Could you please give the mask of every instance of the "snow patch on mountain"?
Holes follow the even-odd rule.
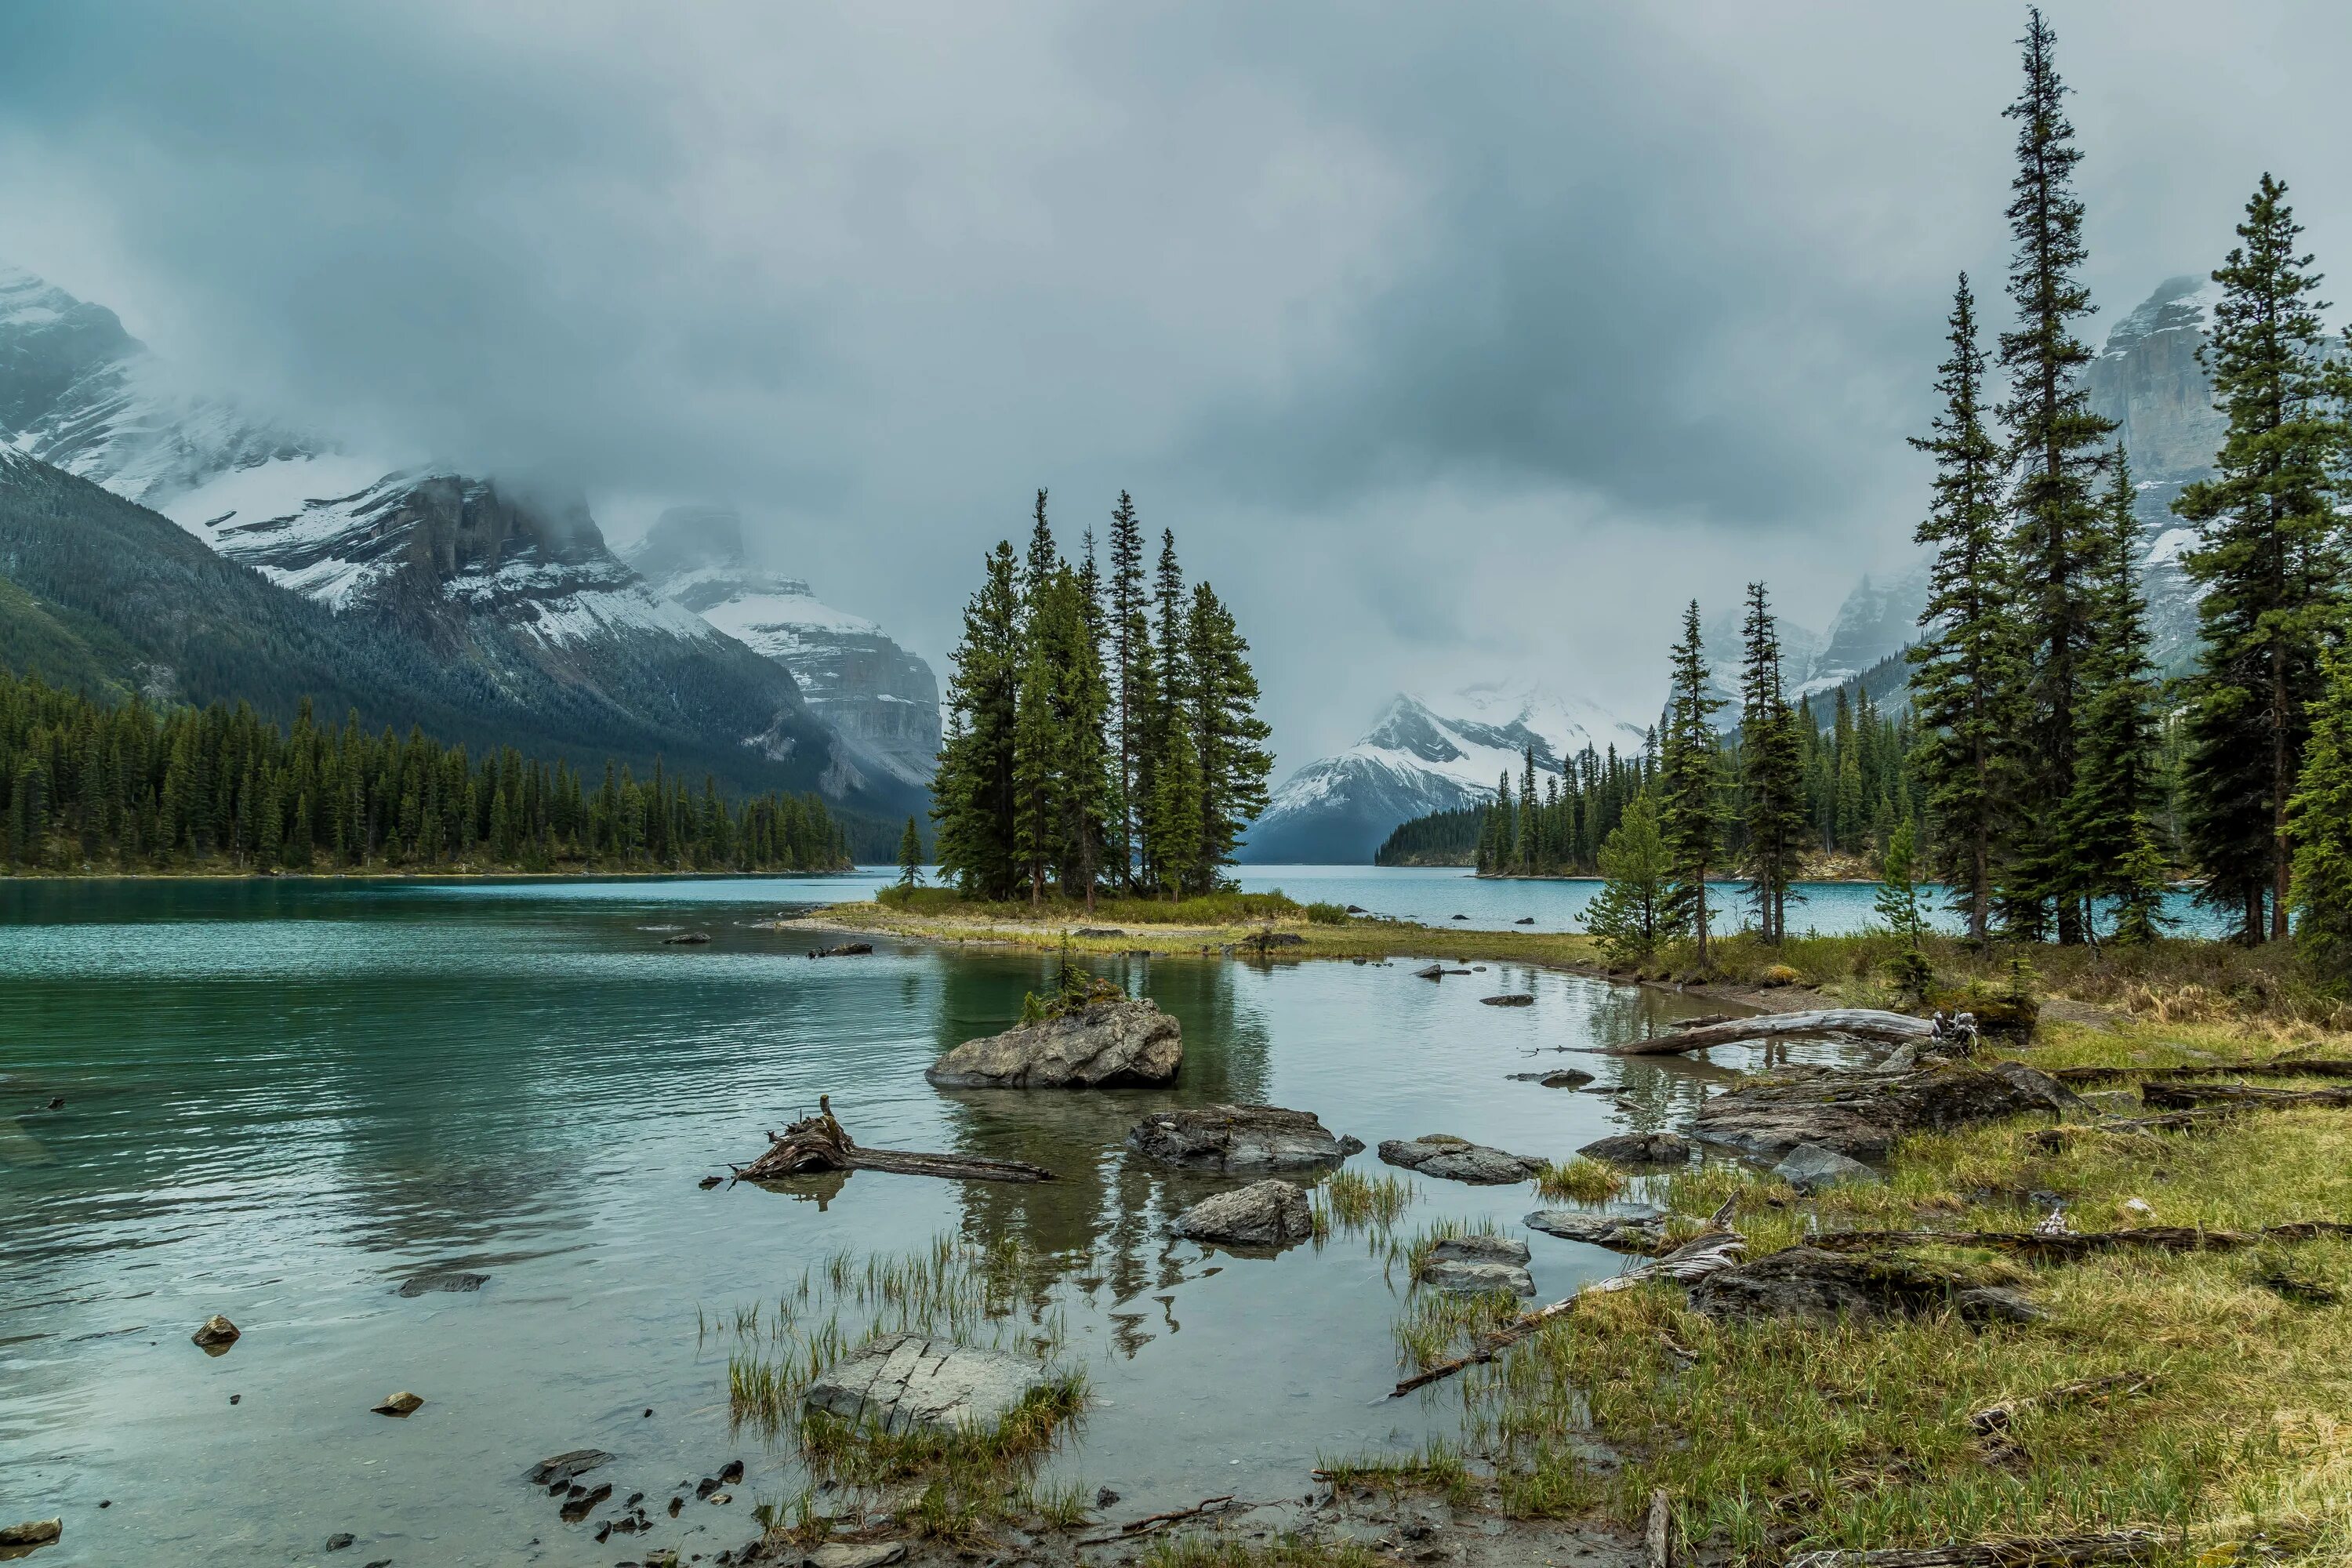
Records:
[[[1436,701],[1402,693],[1392,698],[1356,745],[1298,768],[1276,791],[1249,834],[1242,857],[1254,862],[1364,863],[1398,824],[1432,812],[1454,810],[1495,798],[1500,775],[1519,779],[1531,751],[1538,773],[1556,777],[1580,751],[1636,750],[1643,743],[1643,729],[1616,719],[1588,700],[1564,698],[1539,685],[1484,684]]]

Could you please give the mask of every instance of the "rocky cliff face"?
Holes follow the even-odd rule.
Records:
[[[2198,590],[2180,565],[2179,557],[2197,537],[2169,509],[2187,485],[2209,476],[2228,421],[2212,405],[2211,379],[2196,356],[2205,336],[2217,287],[2194,276],[2169,278],[2113,328],[2100,356],[2088,368],[2086,385],[2093,411],[2116,422],[2131,463],[2137,496],[2136,508],[2147,544],[2142,579],[2148,603],[2152,656],[2159,670],[2168,674],[2185,671],[2194,660],[2198,637]]]
[[[839,734],[860,764],[910,786],[929,787],[941,740],[938,682],[929,664],[896,643],[871,621],[834,609],[814,597],[806,581],[775,574],[751,563],[737,513],[719,507],[680,507],[666,511],[628,558],[665,600],[742,642],[790,671],[810,708]]]

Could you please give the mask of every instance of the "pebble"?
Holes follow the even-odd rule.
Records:
[[[406,1391],[399,1391],[389,1396],[383,1402],[372,1407],[373,1412],[390,1416],[404,1417],[422,1406],[425,1402],[421,1397]]]

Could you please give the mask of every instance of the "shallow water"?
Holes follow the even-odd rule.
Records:
[[[880,942],[873,958],[808,962],[812,933],[751,927],[787,905],[870,881],[600,884],[0,883],[0,1517],[66,1517],[46,1564],[313,1561],[335,1531],[358,1534],[350,1563],[610,1563],[665,1544],[710,1555],[755,1533],[750,1506],[798,1489],[788,1456],[728,1429],[725,1335],[698,1335],[697,1321],[772,1301],[828,1254],[914,1252],[942,1233],[1051,1255],[1066,1360],[1088,1372],[1097,1403],[1051,1476],[1122,1491],[1121,1517],[1224,1493],[1297,1495],[1318,1458],[1413,1446],[1459,1421],[1445,1400],[1386,1402],[1402,1294],[1360,1237],[1240,1258],[1167,1238],[1166,1218],[1209,1189],[1127,1158],[1124,1131],[1151,1108],[1238,1100],[1304,1108],[1369,1143],[1439,1130],[1555,1158],[1611,1130],[1678,1122],[1744,1050],[1698,1061],[1556,1057],[1700,1010],[1672,996],[1507,965],[1433,986],[1394,965],[1134,959],[1116,976],[1181,1019],[1187,1060],[1174,1089],[1062,1094],[932,1090],[919,1075],[940,1050],[1009,1025],[1048,966],[1041,956]],[[793,1192],[698,1185],[823,1094],[863,1142],[1033,1160],[1066,1177],[1045,1186],[963,1184],[864,1173]],[[520,1476],[539,1457],[585,1445],[621,1456],[605,1476],[651,1503],[739,1454],[751,1468],[730,1509],[697,1503],[647,1537],[598,1545]],[[1542,1300],[1623,1265],[1615,1256],[1522,1229],[1532,1192],[1415,1180],[1405,1231],[1442,1218],[1490,1219],[1529,1241]],[[1547,1090],[1506,1074],[1579,1061],[1624,1095]],[[432,1267],[488,1273],[478,1293],[398,1297],[398,1281]],[[209,1359],[187,1336],[214,1311],[247,1331],[228,1354]],[[404,1422],[368,1411],[396,1388],[427,1401]],[[664,925],[710,929],[708,947],[660,946]],[[1531,990],[1532,1008],[1486,1008],[1479,995]]]

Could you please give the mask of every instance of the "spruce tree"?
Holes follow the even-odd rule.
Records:
[[[1179,703],[1167,710],[1161,731],[1162,748],[1155,762],[1154,795],[1150,815],[1150,864],[1157,891],[1167,898],[1181,898],[1189,889],[1185,879],[1188,870],[1197,865],[1201,857],[1202,789],[1199,750],[1192,731],[1188,708]]]
[[[2241,941],[2286,935],[2294,858],[2287,816],[2310,730],[2309,710],[2323,689],[2321,638],[2346,605],[2347,558],[2342,526],[2332,503],[2331,479],[2346,450],[2345,423],[2328,384],[2342,372],[2326,351],[2311,256],[2296,252],[2300,232],[2281,184],[2265,173],[2236,231],[2242,242],[2211,278],[2223,288],[2200,358],[2211,374],[2217,407],[2229,416],[2214,479],[2188,487],[2173,510],[2200,528],[2201,542],[2183,562],[2200,586],[2201,655],[2187,721],[2186,837],[2204,872],[2201,900],[2236,912]]]
[[[1652,955],[1659,943],[1679,929],[1673,899],[1674,860],[1662,833],[1655,802],[1645,793],[1627,803],[1621,819],[1599,847],[1598,864],[1605,883],[1585,910],[1584,924],[1613,964],[1635,964]]]
[[[1147,732],[1146,755],[1152,776],[1150,799],[1141,840],[1147,881],[1160,889],[1181,885],[1193,849],[1185,849],[1172,865],[1162,862],[1164,855],[1178,854],[1179,843],[1197,848],[1197,826],[1171,824],[1161,810],[1168,801],[1181,797],[1198,816],[1199,757],[1193,754],[1187,765],[1187,780],[1167,790],[1160,787],[1158,770],[1171,763],[1175,751],[1196,745],[1188,724],[1180,742],[1175,720],[1190,708],[1192,674],[1186,650],[1186,606],[1181,572],[1176,555],[1172,531],[1165,529],[1153,582],[1154,633],[1152,707]]]
[[[2090,410],[2083,373],[2094,355],[2075,328],[2094,309],[2079,275],[2086,258],[2082,231],[2084,209],[2072,184],[2081,156],[2063,110],[2064,88],[2053,62],[2054,36],[2036,7],[2021,41],[2025,83],[2004,116],[2018,121],[2017,168],[2008,216],[2016,245],[2007,284],[2018,322],[2000,339],[2000,362],[2010,378],[2010,397],[1999,409],[2016,476],[2010,500],[2024,674],[2018,851],[2005,871],[2003,902],[2012,927],[2039,934],[2053,904],[2059,941],[2078,942],[2083,935],[2079,904],[2063,895],[2075,858],[2065,838],[2065,804],[2074,783],[2084,683],[2095,634],[2096,608],[2083,573],[2099,516],[2095,478],[2105,466],[2114,424]]]
[[[1745,655],[1742,685],[1740,782],[1744,796],[1745,858],[1749,896],[1756,903],[1759,931],[1768,942],[1778,943],[1785,937],[1785,909],[1797,871],[1806,823],[1802,760],[1797,717],[1786,702],[1782,689],[1780,640],[1764,584],[1749,584],[1743,633]]]
[[[1928,599],[1919,620],[1925,635],[1907,653],[1913,710],[1923,731],[1916,758],[1932,834],[1932,868],[1953,890],[1955,907],[1966,913],[1969,940],[1981,947],[1989,939],[2004,807],[2013,759],[2008,748],[2018,675],[2014,657],[2017,629],[2010,616],[2000,521],[2003,456],[1984,424],[1984,355],[1979,345],[1973,294],[1962,273],[1947,325],[1950,356],[1940,367],[1936,387],[1945,403],[1929,437],[1910,443],[1936,459],[1933,500],[1914,538],[1933,550]]]
[[[1014,788],[1015,736],[1024,666],[1018,569],[1009,540],[985,557],[983,584],[968,604],[949,685],[947,731],[933,784],[936,853],[943,876],[953,878],[966,896],[995,900],[1012,897],[1020,877],[1015,849]],[[608,771],[606,791],[614,787]]]
[[[2135,909],[2135,931],[2160,900],[2163,879],[2152,823],[2159,804],[2158,691],[2147,653],[2146,605],[2137,577],[2139,532],[2127,460],[2116,451],[2102,531],[2084,574],[2094,586],[2100,634],[2089,663],[2075,786],[2066,805],[2066,839],[2075,860],[2062,894],[2069,900],[2127,900]]]
[[[1048,577],[1030,605],[1024,635],[1013,749],[1013,847],[1014,858],[1033,908],[1042,901],[1047,871],[1059,867],[1065,838],[1066,733],[1057,706],[1062,682],[1054,616],[1060,596],[1052,591],[1056,579]]]
[[[1722,827],[1720,758],[1711,716],[1724,702],[1713,694],[1701,630],[1698,605],[1694,598],[1685,613],[1682,636],[1672,650],[1672,688],[1660,757],[1661,828],[1675,872],[1674,900],[1677,916],[1686,918],[1696,938],[1697,964],[1703,973],[1707,968],[1709,938],[1706,878],[1718,862]]]
[[[2311,727],[2303,770],[2289,803],[2289,825],[2294,849],[2292,887],[2296,944],[2315,970],[2326,981],[2340,987],[2352,973],[2352,661],[2338,649],[2330,649],[2323,658],[2323,686],[2310,710]]]
[[[1233,616],[1205,580],[1195,586],[1187,620],[1185,662],[1190,675],[1191,731],[1200,756],[1201,826],[1189,882],[1200,891],[1213,888],[1223,867],[1231,864],[1246,827],[1265,809],[1273,757],[1265,745],[1271,731],[1255,713],[1260,689],[1247,658],[1248,647]]]
[[[1106,606],[1109,679],[1114,689],[1116,707],[1111,821],[1108,852],[1115,880],[1121,889],[1134,886],[1141,813],[1149,795],[1150,777],[1146,764],[1147,717],[1155,707],[1141,531],[1132,499],[1123,490],[1112,513]]]
[[[1092,541],[1088,535],[1086,567],[1076,573],[1064,566],[1052,581],[1052,658],[1057,683],[1054,707],[1062,733],[1060,807],[1063,813],[1061,866],[1064,889],[1079,888],[1091,912],[1113,829],[1115,801],[1108,748],[1111,694],[1102,660],[1102,615],[1092,567]]]
[[[909,815],[899,845],[898,860],[899,871],[898,885],[910,889],[919,885],[922,879],[922,849],[921,841],[915,816]]]

